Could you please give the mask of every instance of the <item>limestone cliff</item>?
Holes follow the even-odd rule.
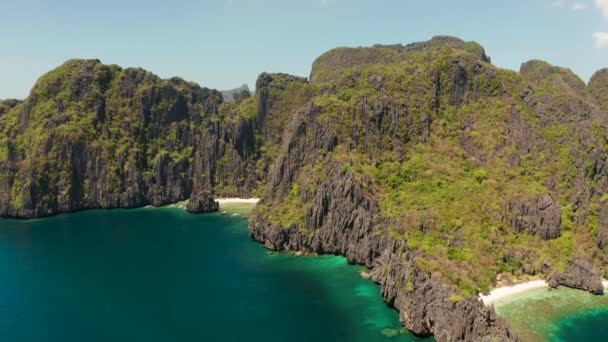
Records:
[[[506,324],[476,298],[477,293],[488,291],[499,273],[538,275],[549,280],[553,286],[563,285],[602,294],[600,279],[606,272],[605,253],[606,233],[605,194],[608,184],[607,114],[597,104],[600,98],[569,70],[536,60],[524,64],[520,73],[495,68],[479,44],[467,43],[454,38],[440,37],[424,43],[366,48],[341,48],[327,52],[314,63],[309,86],[315,94],[301,109],[294,110],[285,128],[281,150],[269,173],[267,188],[251,222],[251,236],[271,249],[345,255],[350,262],[363,264],[372,269],[373,279],[380,283],[385,300],[400,311],[403,324],[418,335],[433,335],[440,341],[518,340]]]
[[[259,75],[254,96],[244,91],[225,103],[220,93],[177,78],[163,80],[144,70],[106,66],[95,60],[72,60],[39,79],[27,99],[0,101],[0,216],[36,217],[89,208],[106,208],[160,205],[189,198],[188,210],[195,212],[217,211],[216,196],[262,197],[250,222],[250,236],[272,249],[343,255],[351,262],[368,266],[386,301],[399,310],[403,325],[418,335],[434,335],[438,341],[514,341],[518,339],[503,320],[478,300],[477,293],[489,291],[500,273],[544,277],[554,286],[567,286],[602,294],[600,278],[607,276],[608,216],[608,120],[605,69],[595,74],[588,86],[569,70],[536,60],[524,63],[519,73],[496,68],[479,44],[450,37],[436,37],[424,43],[332,49],[314,61],[310,79],[280,73]]]
[[[101,64],[98,60],[71,60],[39,79],[28,98],[21,102],[3,102],[0,124],[0,216],[37,217],[89,208],[137,207],[149,204],[160,205],[187,199],[191,200],[190,210],[202,212],[218,209],[210,204],[205,194],[228,196],[250,196],[264,179],[264,167],[256,169],[259,153],[254,118],[239,113],[240,108],[223,106],[220,93],[177,78],[163,80],[143,69],[126,69]]]

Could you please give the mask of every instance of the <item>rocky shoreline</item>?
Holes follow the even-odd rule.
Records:
[[[332,254],[345,256],[349,262],[366,266],[370,269],[372,279],[380,285],[383,298],[385,302],[398,310],[400,319],[404,326],[417,336],[434,336],[437,341],[519,341],[518,337],[509,327],[505,320],[497,316],[494,310],[485,306],[482,301],[475,297],[465,298],[458,297],[452,289],[431,276],[420,271],[407,261],[411,257],[404,245],[389,238],[377,236],[369,237],[364,231],[370,228],[362,221],[336,235],[324,234],[328,239],[322,241],[318,235],[311,236],[293,227],[286,229],[278,225],[266,224],[254,216],[250,222],[250,237],[272,250],[324,254]],[[333,219],[324,228],[331,227],[334,219],[341,220],[350,218],[338,218],[332,214]],[[357,237],[361,232],[363,241],[357,241]]]
[[[516,333],[511,330],[507,322],[495,313],[491,300],[475,297],[462,298],[438,279],[417,269],[408,261],[416,257],[402,244],[391,239],[377,236],[365,241],[365,249],[344,253],[344,244],[348,245],[351,238],[347,230],[341,235],[331,237],[332,241],[322,241],[293,227],[286,229],[279,226],[261,222],[254,217],[250,223],[250,237],[263,244],[268,249],[278,251],[290,251],[300,255],[309,253],[338,255],[347,257],[349,263],[363,265],[370,269],[369,276],[381,286],[381,292],[385,302],[396,309],[404,326],[416,336],[424,337],[433,336],[438,342],[459,341],[521,341]],[[577,283],[567,282],[559,284],[539,280],[540,285],[535,283],[522,289],[515,289],[515,294],[534,288],[563,286],[596,294],[601,294],[607,282],[602,283],[601,278],[584,278],[587,280]],[[595,284],[596,279],[602,286],[601,291],[595,288],[590,291],[589,283]],[[577,276],[569,273],[563,277],[570,278]],[[498,298],[504,298],[499,293]],[[342,243],[336,244],[341,239]]]
[[[411,261],[420,255],[407,249],[406,243],[393,239],[387,234],[375,234],[379,209],[377,204],[370,199],[372,191],[366,182],[357,181],[351,172],[344,173],[338,165],[328,164],[327,181],[314,186],[315,191],[309,195],[311,204],[304,218],[304,225],[299,227],[295,224],[287,227],[271,222],[264,209],[269,202],[281,196],[279,192],[272,192],[257,205],[249,224],[251,238],[262,243],[266,247],[273,250],[338,255],[346,257],[349,263],[364,265],[370,269],[372,279],[380,284],[383,299],[399,311],[401,321],[408,330],[419,336],[434,336],[437,341],[519,341],[518,337],[509,327],[505,320],[497,316],[493,308],[488,308],[476,297],[463,298],[453,289],[434,276],[418,269]],[[284,158],[280,158],[269,176],[271,184],[280,184],[291,168],[305,162],[297,157],[303,152],[297,149],[307,147],[297,144],[299,137],[295,135],[287,138],[286,145],[292,150]]]

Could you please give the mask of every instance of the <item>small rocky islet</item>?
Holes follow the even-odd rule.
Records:
[[[439,341],[515,341],[520,339],[508,323],[480,301],[477,293],[487,293],[496,283],[497,275],[532,276],[547,280],[553,286],[564,286],[599,294],[603,293],[608,241],[608,69],[599,70],[587,84],[568,69],[537,60],[524,63],[519,72],[497,68],[479,44],[441,35],[423,43],[332,49],[314,61],[309,79],[275,72],[259,75],[254,94],[244,89],[225,102],[221,93],[178,78],[162,79],[145,70],[106,65],[97,60],[72,60],[38,79],[27,99],[0,101],[0,216],[30,218],[95,208],[128,208],[150,205],[159,206],[188,199],[188,211],[205,212],[218,210],[214,197],[261,197],[249,221],[250,236],[272,250],[343,255],[349,262],[364,265],[381,288],[383,299],[398,310],[404,327],[420,336],[433,336]]]

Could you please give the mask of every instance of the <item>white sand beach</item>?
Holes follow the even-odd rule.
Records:
[[[245,203],[256,204],[261,199],[257,198],[251,198],[247,199],[239,198],[217,198],[216,201],[218,201],[220,205],[223,204],[230,204],[235,203],[233,204]]]
[[[480,299],[481,299],[487,307],[493,304],[497,301],[513,296],[524,293],[531,290],[541,288],[547,288],[549,287],[547,282],[543,280],[535,280],[511,286],[506,286],[494,289],[487,295],[479,294]],[[608,280],[603,279],[602,284],[607,292],[608,290]]]
[[[519,284],[497,288],[491,291],[489,295],[484,295],[480,294],[479,296],[486,306],[490,306],[495,302],[502,299],[516,295],[521,294],[530,290],[541,288],[547,288],[549,287],[547,282],[543,280],[534,280]]]
[[[260,199],[256,198],[242,199],[244,198],[219,198],[215,200],[219,202],[221,214],[224,215],[229,214],[232,216],[241,216],[247,218],[254,208]]]

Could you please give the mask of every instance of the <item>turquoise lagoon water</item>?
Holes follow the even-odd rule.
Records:
[[[608,341],[608,295],[597,296],[581,291],[564,288],[560,288],[556,290],[536,289],[515,297],[495,303],[495,307],[498,313],[509,321],[511,325],[525,341],[545,341],[564,342],[587,341]]]
[[[246,219],[229,215],[191,215],[177,208],[124,210],[94,210],[36,220],[0,220],[0,341],[59,341],[63,342],[98,341],[411,341],[416,339],[408,333],[398,334],[400,327],[397,312],[383,304],[377,284],[359,277],[360,267],[348,265],[344,258],[329,256],[297,257],[282,253],[270,253],[248,238]]]

